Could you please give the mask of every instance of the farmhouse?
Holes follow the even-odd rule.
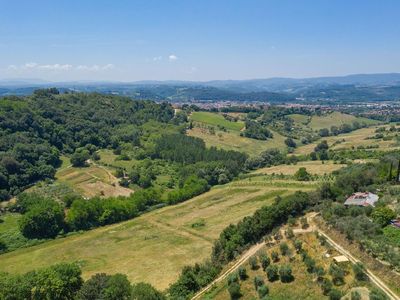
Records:
[[[357,192],[348,197],[345,202],[344,205],[348,206],[350,205],[363,206],[367,206],[372,205],[370,206],[375,206],[375,203],[378,201],[379,197],[378,195],[368,192]]]

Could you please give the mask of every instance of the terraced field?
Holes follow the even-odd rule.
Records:
[[[274,174],[293,175],[297,172],[300,167],[305,167],[307,171],[311,174],[320,175],[329,174],[336,170],[337,170],[345,166],[344,164],[335,164],[331,161],[326,161],[323,163],[320,161],[304,161],[298,163],[295,165],[283,165],[264,168],[259,169],[254,172],[256,174]]]
[[[285,195],[298,190],[307,190],[314,189],[317,183],[304,183],[292,181],[271,180],[264,176],[257,176],[214,188],[209,192],[178,205],[166,207],[143,215],[135,219],[121,223],[104,227],[58,239],[35,246],[0,255],[0,271],[23,273],[41,267],[46,266],[59,262],[78,262],[82,267],[84,278],[99,272],[114,273],[118,272],[125,273],[133,282],[144,281],[148,282],[160,289],[164,289],[175,280],[184,265],[202,261],[210,255],[213,243],[223,229],[231,223],[236,223],[245,216],[251,214],[258,208],[271,203],[277,195]]]
[[[61,168],[56,174],[56,177],[59,182],[66,184],[81,194],[86,197],[103,196],[107,197],[112,196],[127,196],[134,191],[120,186],[119,186],[117,178],[111,173],[111,171],[104,167],[95,165],[83,168],[77,168],[70,166]]]

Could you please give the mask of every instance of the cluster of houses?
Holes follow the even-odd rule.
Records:
[[[374,207],[376,202],[379,200],[379,196],[370,192],[357,192],[348,197],[344,203],[345,206],[362,206],[360,207],[370,206]],[[391,224],[395,227],[400,229],[400,219],[396,219],[391,221]]]

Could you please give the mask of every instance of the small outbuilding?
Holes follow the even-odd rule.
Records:
[[[342,255],[338,256],[333,257],[333,260],[337,263],[344,263],[349,262],[349,260],[346,256]]]
[[[368,192],[357,192],[348,197],[345,202],[344,205],[348,206],[352,205],[359,206],[375,206],[375,203],[379,200],[379,196],[375,194]]]

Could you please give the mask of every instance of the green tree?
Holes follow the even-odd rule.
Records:
[[[280,244],[280,248],[281,254],[285,256],[285,255],[289,255],[290,254],[290,250],[288,244],[284,242]]]
[[[268,287],[264,284],[260,286],[257,290],[258,294],[260,299],[264,299],[264,297],[268,295],[269,291]]]
[[[295,179],[299,181],[309,181],[311,176],[307,171],[305,167],[302,167],[298,169],[294,175]]]
[[[157,290],[151,285],[147,283],[138,283],[132,286],[132,295],[130,299],[133,300],[165,300],[166,298],[162,293]]]
[[[292,269],[290,265],[284,265],[280,267],[279,272],[280,278],[282,282],[286,283],[290,282],[294,280],[294,278],[292,274]]]
[[[370,296],[370,300],[387,300],[389,299],[384,292],[379,289],[375,288],[372,288],[370,291],[369,298]]]
[[[33,283],[31,291],[32,293],[31,299],[35,300],[50,299],[58,300],[73,299],[78,290],[81,288],[83,281],[81,277],[81,271],[78,265],[62,263],[34,272],[32,279]]]
[[[274,265],[269,265],[266,270],[268,280],[272,282],[278,280],[279,278],[279,271],[278,266]]]
[[[349,299],[354,300],[361,300],[361,294],[357,291],[352,291],[351,294],[351,298]]]
[[[357,263],[353,265],[353,271],[357,280],[362,281],[366,280],[367,278],[365,271],[365,267],[359,262],[357,262]]]
[[[21,218],[19,222],[19,227],[21,232],[25,237],[30,238],[53,238],[63,229],[64,225],[64,212],[62,208],[59,204],[54,201],[46,201],[33,205]]]
[[[297,145],[295,141],[291,138],[287,138],[286,140],[285,138],[285,143],[288,147],[292,148],[296,148]]]
[[[249,259],[249,264],[252,270],[256,270],[258,268],[257,259],[255,256],[251,256]]]
[[[72,154],[70,159],[71,163],[74,167],[82,167],[86,166],[86,161],[90,158],[90,154],[88,150],[84,149],[80,149],[82,150],[77,150]]]
[[[271,257],[273,262],[278,262],[279,260],[279,256],[278,252],[274,251],[271,252]]]
[[[254,277],[254,285],[256,290],[258,290],[259,287],[265,284],[264,281],[264,279],[260,276],[258,275]]]
[[[238,283],[235,282],[228,285],[228,291],[232,300],[239,299],[241,297],[241,293],[240,286]]]
[[[341,291],[340,291],[336,289],[331,289],[328,295],[330,300],[340,300],[342,298],[342,294]]]
[[[246,268],[242,266],[240,268],[239,266],[238,272],[239,278],[242,280],[246,280],[248,276],[247,273]]]
[[[378,207],[374,209],[371,215],[372,218],[374,222],[378,224],[382,227],[383,227],[389,224],[391,220],[395,218],[396,217],[396,213],[391,209],[388,207]]]
[[[127,275],[121,274],[117,274],[110,276],[107,282],[107,284],[103,291],[102,296],[103,294],[103,299],[108,300],[119,300],[130,299],[131,294],[132,292],[132,288],[129,281],[126,276]]]
[[[329,270],[329,273],[332,277],[333,283],[336,285],[340,285],[344,283],[345,271],[338,265],[334,263],[331,263]]]
[[[261,255],[260,254],[260,259],[263,270],[264,270],[270,265],[271,261],[269,257],[265,253]]]

